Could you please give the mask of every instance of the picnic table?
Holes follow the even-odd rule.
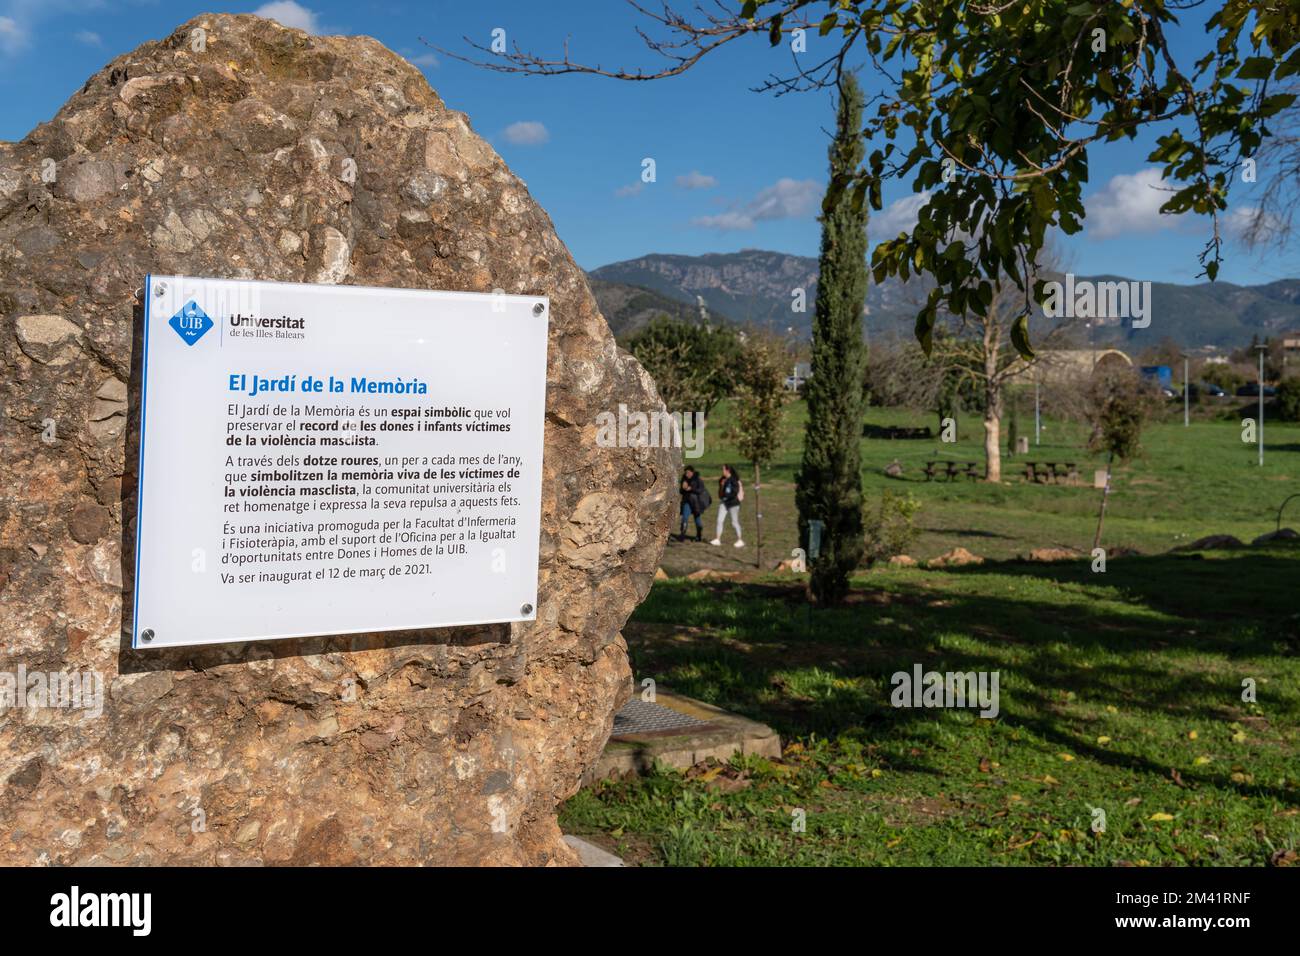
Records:
[[[1024,465],[1024,472],[1027,480],[1035,482],[1054,482],[1060,479],[1068,481],[1078,481],[1079,475],[1077,463],[1068,461],[1062,462],[1048,461],[1044,462],[1026,461]]]
[[[927,480],[932,480],[941,469],[950,482],[960,474],[973,480],[978,479],[978,463],[972,462],[943,459],[930,459],[925,462],[924,473]]]

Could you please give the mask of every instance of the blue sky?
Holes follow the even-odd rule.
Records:
[[[709,57],[684,76],[650,83],[630,83],[585,76],[537,77],[496,74],[433,53],[420,39],[451,50],[467,50],[462,35],[490,45],[494,28],[504,29],[508,41],[540,54],[557,55],[567,37],[572,58],[612,66],[653,66],[656,62],[634,34],[639,16],[616,0],[534,0],[393,2],[375,0],[225,3],[136,0],[0,0],[0,139],[15,140],[52,115],[67,98],[109,60],[203,12],[252,12],[270,6],[281,21],[323,33],[370,34],[418,64],[448,105],[465,112],[547,210],[579,264],[587,268],[652,252],[697,254],[759,247],[815,257],[819,243],[815,214],[826,179],[827,129],[834,120],[829,93],[796,94],[778,98],[750,91],[767,74],[790,67],[790,50],[773,51],[762,38],[744,39]],[[1111,273],[1155,281],[1193,282],[1208,222],[1158,216],[1157,175],[1144,160],[1150,141],[1094,148],[1086,232],[1061,242],[1066,266],[1078,274]],[[1300,275],[1300,252],[1261,254],[1231,246],[1220,279],[1247,284]],[[885,189],[886,210],[873,219],[872,240],[894,234],[916,202],[908,184],[891,182]],[[1188,60],[1205,45],[1198,22],[1189,20],[1175,35]],[[655,161],[656,182],[641,183],[644,159]],[[1249,193],[1233,191],[1234,205],[1248,206]],[[808,36],[808,58],[817,56],[819,38]]]

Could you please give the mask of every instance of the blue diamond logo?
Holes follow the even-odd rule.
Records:
[[[169,324],[188,345],[192,346],[215,324],[192,299],[175,315],[169,320]]]

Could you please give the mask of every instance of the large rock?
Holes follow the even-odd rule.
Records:
[[[618,350],[579,270],[526,188],[460,114],[446,108],[418,70],[370,38],[312,37],[250,16],[208,16],[111,62],[54,117],[17,144],[0,143],[0,400],[4,486],[0,501],[0,669],[98,672],[105,688],[104,714],[33,708],[0,712],[0,863],[576,863],[556,824],[555,808],[598,757],[631,683],[621,626],[651,584],[666,538],[676,468],[668,450],[598,447],[594,416],[621,403],[648,410],[662,407],[652,382],[634,359]],[[140,289],[146,272],[550,295],[551,303],[538,621],[524,624],[134,652],[122,631],[130,604],[138,434]]]

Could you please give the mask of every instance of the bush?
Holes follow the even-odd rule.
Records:
[[[1105,452],[1121,461],[1133,458],[1138,452],[1143,427],[1161,402],[1160,394],[1132,370],[1128,368],[1101,373],[1094,376],[1088,392],[1089,416],[1093,429],[1088,448],[1094,452]]]
[[[919,533],[914,523],[916,515],[920,508],[920,501],[909,493],[899,495],[885,490],[875,511],[864,516],[866,525],[863,564],[869,568],[877,562],[906,552],[914,543]]]
[[[1282,380],[1277,387],[1277,400],[1279,416],[1283,421],[1294,422],[1300,421],[1300,377],[1292,377]]]
[[[1237,388],[1244,384],[1247,379],[1232,366],[1224,363],[1207,363],[1202,369],[1201,378],[1205,382],[1216,385],[1230,395],[1234,394]]]

